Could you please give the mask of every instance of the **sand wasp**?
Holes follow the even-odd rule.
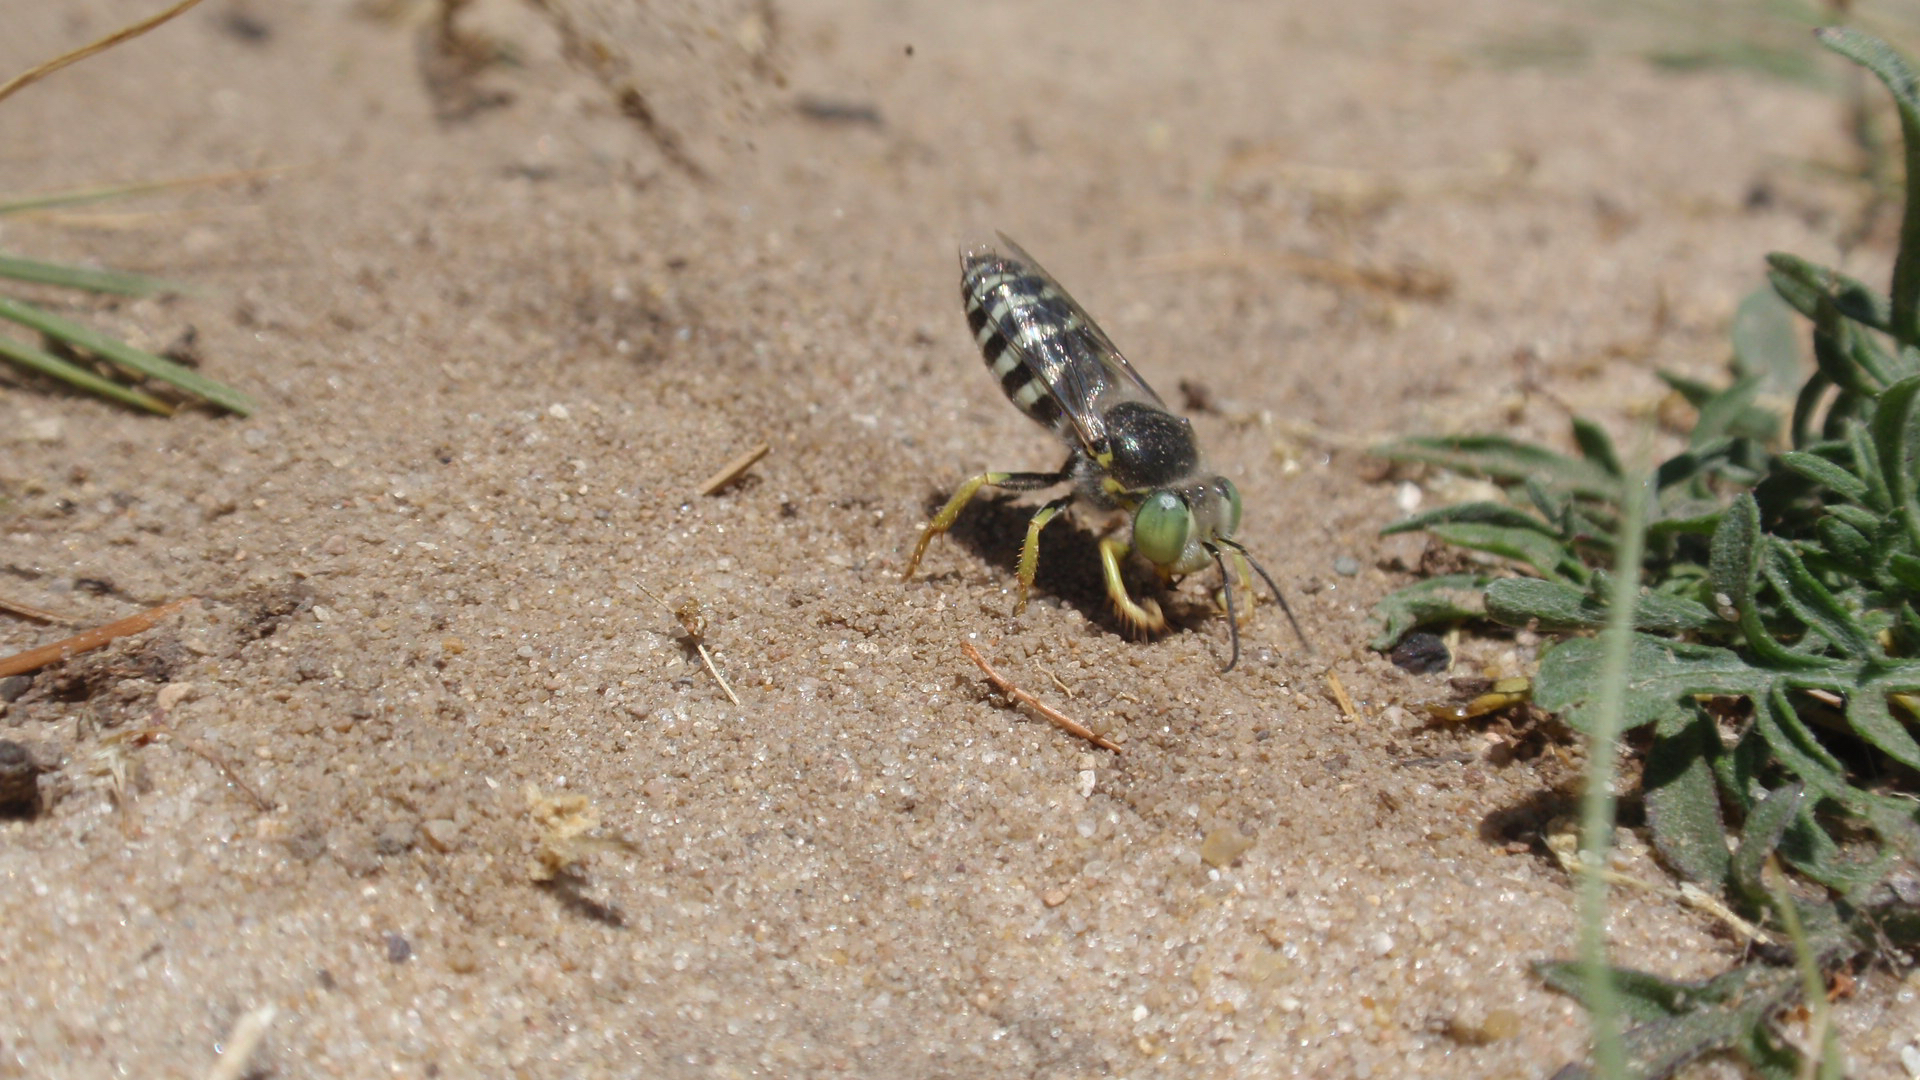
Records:
[[[997,242],[967,247],[961,251],[961,290],[968,320],[986,362],[1007,397],[1026,415],[1054,432],[1069,448],[1068,460],[1055,472],[985,472],[964,482],[922,532],[902,579],[910,578],[934,536],[947,530],[982,486],[1025,492],[1072,482],[1073,490],[1042,505],[1030,520],[1018,560],[1019,597],[1014,612],[1023,610],[1037,571],[1040,533],[1047,524],[1078,497],[1103,510],[1125,511],[1131,518],[1130,541],[1104,537],[1099,547],[1106,590],[1124,622],[1143,634],[1163,631],[1168,624],[1156,600],[1134,601],[1122,581],[1121,560],[1135,550],[1156,567],[1164,583],[1214,564],[1219,569],[1233,648],[1225,672],[1237,665],[1240,648],[1233,594],[1237,580],[1228,574],[1225,554],[1231,554],[1249,610],[1254,602],[1249,565],[1260,574],[1299,635],[1299,625],[1272,577],[1233,539],[1242,518],[1242,500],[1232,481],[1203,467],[1190,421],[1173,413],[1091,318],[1034,259],[1002,233]]]

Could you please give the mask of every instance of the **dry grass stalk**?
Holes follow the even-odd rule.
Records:
[[[1121,746],[1066,716],[1013,684],[990,667],[976,648],[969,642],[963,642],[961,648],[973,663],[979,667],[993,686],[1005,696],[1028,706],[1059,728],[1077,737],[1117,753],[1124,752]]]
[[[117,638],[143,632],[165,617],[196,601],[197,597],[186,597],[84,632],[51,644],[28,650],[0,659],[0,678],[28,673],[102,646]]]
[[[708,478],[698,489],[700,496],[711,496],[737,480],[749,469],[770,452],[770,445],[763,441],[734,458]]]
[[[19,90],[65,67],[143,34],[183,13],[197,4],[201,0],[181,0],[158,14],[128,25],[86,45],[31,68],[0,86],[0,101]]]

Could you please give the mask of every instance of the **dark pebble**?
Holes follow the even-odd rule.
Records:
[[[1446,644],[1439,636],[1424,632],[1416,632],[1406,635],[1390,654],[1390,659],[1398,667],[1413,674],[1429,674],[1444,671],[1451,665],[1452,659]]]

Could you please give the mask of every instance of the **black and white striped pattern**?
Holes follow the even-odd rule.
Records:
[[[1071,302],[1045,279],[996,251],[970,251],[964,258],[961,289],[968,322],[989,368],[1010,401],[1030,418],[1069,439],[1073,437],[1066,425],[1056,391],[1062,372],[1036,369],[1035,359],[1059,350],[1044,348],[1052,338],[1062,345],[1076,337],[1085,324]]]

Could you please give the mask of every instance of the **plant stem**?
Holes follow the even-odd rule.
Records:
[[[1603,872],[1609,860],[1615,812],[1613,788],[1642,559],[1651,474],[1646,466],[1648,438],[1643,432],[1634,465],[1622,483],[1622,520],[1608,602],[1609,619],[1604,633],[1596,717],[1589,742],[1586,787],[1583,797],[1580,896],[1580,957],[1587,986],[1586,998],[1592,1014],[1595,1073],[1606,1080],[1628,1076],[1620,1023],[1621,1009],[1607,961],[1606,936],[1607,879]]]

